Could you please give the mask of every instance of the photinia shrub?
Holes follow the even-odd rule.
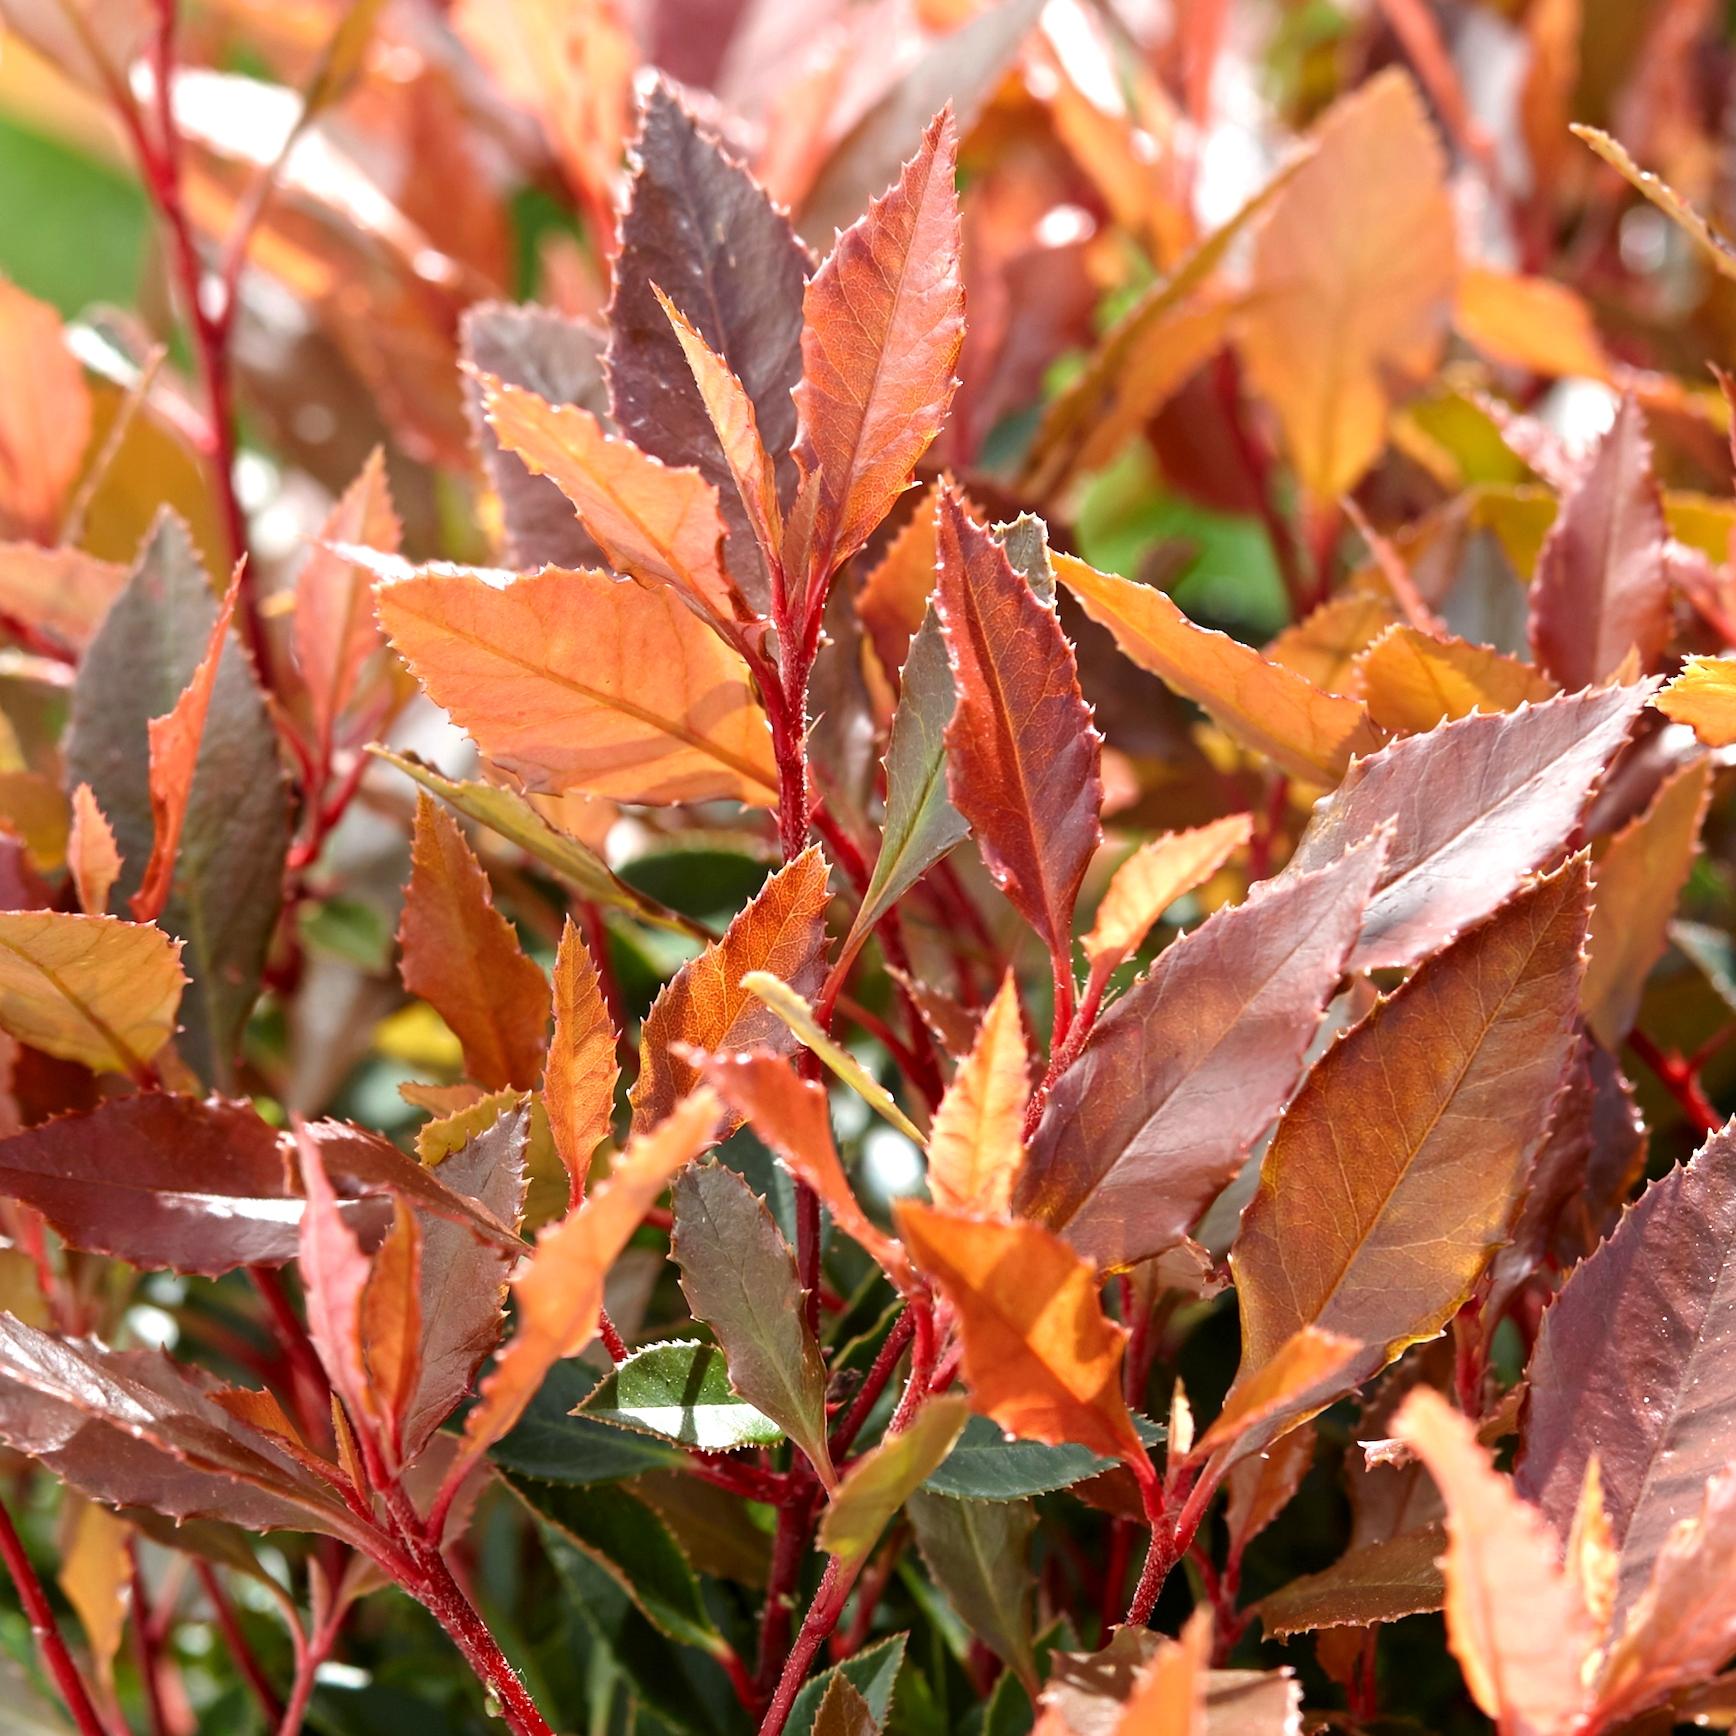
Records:
[[[315,0],[284,11],[214,0],[10,0],[0,129],[30,140],[0,302],[0,1555],[7,1730],[680,1736],[1283,1736],[1306,1729],[1594,1736],[1736,1721],[1736,1136],[1736,940],[1725,772],[1736,733],[1736,568],[1728,346],[1736,252],[1720,232],[1730,48],[1712,7],[1474,0],[1092,9],[1069,0],[743,7],[670,0]],[[143,252],[121,312],[80,276],[79,202],[126,159]]]

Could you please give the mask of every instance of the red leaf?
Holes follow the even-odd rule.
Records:
[[[1084,872],[1101,838],[1100,740],[1079,690],[1074,657],[1053,610],[1012,567],[1003,548],[969,513],[955,491],[945,490],[939,502],[939,574],[935,600],[958,692],[954,713],[946,729],[949,789],[953,803],[971,824],[991,875],[1044,941],[1059,972],[1070,955],[1073,909]]]
[[[801,434],[795,450],[802,481],[792,516],[792,574],[823,586],[832,571],[859,548],[912,479],[914,468],[943,423],[956,386],[954,371],[964,336],[959,210],[955,185],[957,134],[949,109],[936,116],[898,181],[842,236],[807,288],[804,302],[803,375],[795,397]]]
[[[1174,1246],[1239,1169],[1250,1148],[1293,1091],[1310,1040],[1346,966],[1388,848],[1383,836],[1320,872],[1264,883],[1244,904],[1220,910],[1197,930],[1167,947],[1150,970],[1099,1023],[1051,1094],[1014,1196],[1015,1210],[1049,1224],[1104,1267],[1131,1264]]]
[[[1671,629],[1671,596],[1665,552],[1667,533],[1643,415],[1635,399],[1626,397],[1593,458],[1566,493],[1540,555],[1530,593],[1530,639],[1540,662],[1569,690],[1612,677],[1635,647],[1643,669],[1653,664],[1668,642]]]

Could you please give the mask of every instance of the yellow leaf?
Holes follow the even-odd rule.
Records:
[[[848,1565],[864,1560],[902,1504],[946,1458],[963,1429],[971,1408],[962,1396],[930,1398],[902,1433],[888,1436],[852,1466],[833,1493],[819,1527],[819,1546]]]
[[[108,917],[43,911],[0,911],[0,1028],[37,1049],[96,1068],[139,1075],[175,1030],[175,1016],[186,980],[180,965],[180,944],[152,925],[135,924]]]
[[[1315,784],[1338,782],[1353,756],[1374,752],[1381,740],[1360,702],[1322,691],[1301,676],[1222,633],[1196,626],[1170,597],[1155,587],[1097,571],[1071,555],[1055,554],[1055,571],[1092,619],[1110,630],[1125,656],[1204,708],[1240,745],[1263,755],[1287,772]]]
[[[1472,345],[1494,361],[1545,376],[1576,376],[1605,380],[1610,367],[1587,304],[1572,289],[1549,280],[1475,267],[1465,270],[1458,287],[1454,321],[1459,332]]]
[[[1356,660],[1357,684],[1373,720],[1394,733],[1424,732],[1444,721],[1465,717],[1473,711],[1510,711],[1554,696],[1560,689],[1534,667],[1489,648],[1455,639],[1437,639],[1408,626],[1396,626],[1387,631]]]
[[[1684,670],[1659,693],[1652,703],[1674,721],[1690,726],[1707,747],[1720,748],[1736,744],[1736,659],[1700,656],[1690,658]]]

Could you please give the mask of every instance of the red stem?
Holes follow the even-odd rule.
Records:
[[[290,1699],[277,1726],[277,1736],[299,1736],[316,1682],[317,1672],[329,1655],[341,1629],[349,1605],[339,1603],[325,1621],[320,1622],[299,1653]]]
[[[30,1624],[43,1663],[59,1691],[81,1736],[109,1736],[67,1647],[50,1604],[4,1503],[0,1503],[0,1556],[15,1586],[22,1609]]]
[[[759,1736],[781,1736],[804,1677],[816,1653],[837,1625],[862,1562],[858,1561],[844,1567],[839,1557],[832,1557],[786,1661],[769,1707],[760,1727]]]
[[[195,1555],[192,1559],[193,1568],[208,1601],[226,1645],[261,1709],[268,1727],[275,1728],[284,1717],[284,1707],[245,1635],[233,1606],[211,1564]]]
[[[1719,1132],[1724,1120],[1706,1096],[1695,1068],[1678,1054],[1664,1051],[1644,1032],[1636,1028],[1629,1035],[1629,1044],[1674,1099],[1686,1119],[1704,1137]]]
[[[884,1390],[915,1330],[915,1318],[908,1306],[890,1329],[849,1410],[828,1443],[835,1463],[848,1451]]]
[[[169,1736],[171,1726],[162,1697],[160,1676],[161,1662],[148,1594],[141,1568],[136,1540],[130,1538],[127,1545],[132,1598],[131,1623],[137,1670],[153,1736]]]

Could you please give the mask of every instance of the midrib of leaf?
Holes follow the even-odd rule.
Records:
[[[673,719],[652,712],[623,697],[609,695],[563,673],[509,651],[475,633],[413,610],[407,603],[399,605],[422,624],[537,678],[563,688],[606,710],[611,710],[684,744],[775,795],[777,784],[751,763]]]

